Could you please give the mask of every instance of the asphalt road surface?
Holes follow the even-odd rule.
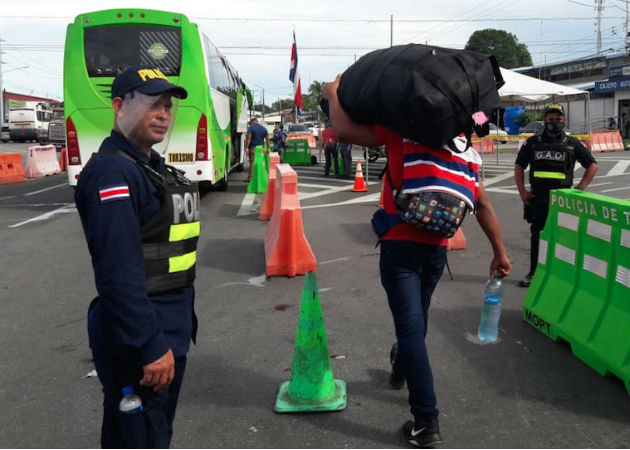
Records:
[[[407,447],[399,428],[409,417],[406,390],[392,391],[388,384],[388,353],[394,338],[392,321],[378,274],[378,250],[369,222],[379,197],[378,176],[385,162],[380,160],[362,169],[369,174],[368,193],[351,193],[352,180],[323,177],[323,165],[297,167],[305,234],[318,260],[317,277],[335,377],[347,382],[348,406],[343,412],[285,415],[272,412],[279,384],[289,379],[301,295],[304,277],[265,277],[263,238],[267,223],[257,220],[262,195],[245,195],[244,174],[234,174],[227,192],[211,192],[203,197],[201,207],[202,232],[198,252],[196,309],[199,320],[198,344],[191,349],[176,419],[173,447],[266,448],[360,448]],[[553,342],[520,318],[525,292],[516,282],[528,270],[529,232],[513,180],[514,149],[506,148],[499,155],[485,155],[485,183],[500,220],[509,256],[514,264],[513,276],[505,280],[505,296],[498,343],[482,346],[476,338],[483,286],[488,276],[491,248],[473,217],[463,223],[468,248],[448,253],[453,280],[445,273],[434,294],[427,339],[440,411],[440,421],[445,448],[628,448],[630,444],[630,404],[623,384],[614,377],[602,377],[572,355],[569,345]],[[95,295],[90,259],[65,174],[0,186],[0,343],[0,447],[99,447],[102,396],[97,378],[88,376],[94,368],[87,342],[86,317],[88,304]],[[623,199],[630,198],[630,158],[628,152],[598,154],[599,172],[589,190]],[[0,154],[26,150],[23,144],[0,145]]]

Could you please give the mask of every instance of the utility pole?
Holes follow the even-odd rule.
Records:
[[[603,0],[596,0],[596,4],[595,8],[597,16],[596,29],[597,38],[596,43],[596,52],[600,54],[602,47],[601,29],[602,13],[604,8],[603,4]]]
[[[391,14],[390,17],[390,47],[394,46],[393,45],[393,14]]]
[[[262,120],[264,123],[265,117],[265,104],[264,87],[262,90]]]

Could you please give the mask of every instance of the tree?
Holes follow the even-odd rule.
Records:
[[[293,108],[294,104],[293,99],[289,98],[285,98],[287,99],[279,99],[272,103],[272,107],[271,105],[272,110],[277,111]]]
[[[513,34],[503,30],[495,29],[484,29],[475,31],[470,37],[465,47],[466,50],[470,50],[489,55],[494,55],[498,61],[499,65],[505,68],[512,68],[532,65],[532,59],[526,45],[518,42],[517,37]]]

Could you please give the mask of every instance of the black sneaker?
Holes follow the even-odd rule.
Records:
[[[389,382],[392,388],[398,390],[403,389],[405,382],[405,378],[402,374],[398,373],[394,370],[394,363],[397,356],[397,352],[398,344],[394,343],[391,349],[390,354],[391,374],[390,372]]]
[[[405,437],[409,443],[417,447],[424,448],[440,444],[443,442],[439,431],[438,419],[436,418],[429,422],[424,422],[416,424],[415,422],[409,421],[404,424],[402,430]]]
[[[522,287],[529,287],[531,284],[532,279],[534,274],[530,272],[522,279],[519,282],[519,286]]]

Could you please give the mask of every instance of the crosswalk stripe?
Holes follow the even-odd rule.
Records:
[[[630,166],[630,160],[625,160],[627,161],[619,161],[610,169],[606,175],[607,176],[615,176],[623,174],[628,166]]]

